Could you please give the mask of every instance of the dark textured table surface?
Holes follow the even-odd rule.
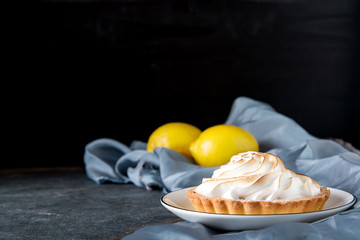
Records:
[[[161,190],[149,191],[137,187],[132,184],[108,184],[98,185],[87,178],[84,169],[78,168],[72,169],[44,169],[22,170],[0,170],[0,239],[120,239],[126,235],[142,227],[153,224],[172,223],[181,220],[168,211],[161,205],[159,200],[162,194]]]

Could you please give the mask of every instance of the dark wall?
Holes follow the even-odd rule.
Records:
[[[21,99],[10,110],[16,121],[16,136],[12,143],[15,152],[21,156],[19,161],[4,161],[5,167],[54,166],[81,166],[85,143],[101,137],[114,138],[128,145],[133,140],[146,141],[151,132],[161,124],[172,121],[185,121],[203,129],[225,121],[235,97],[246,96],[269,103],[279,112],[292,118],[314,135],[323,138],[333,137],[341,138],[359,148],[359,69],[359,13],[354,1],[347,0],[293,1],[260,1],[226,0],[220,1],[140,0],[136,1],[120,0],[115,1],[46,1],[38,2],[23,10],[22,17],[14,33],[15,39],[13,45],[20,50],[15,60],[18,71],[26,74],[25,82],[14,81],[12,87],[17,90],[12,99]]]

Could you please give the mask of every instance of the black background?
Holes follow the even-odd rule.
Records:
[[[134,140],[146,141],[153,130],[162,124],[173,121],[181,121],[193,124],[202,129],[225,122],[233,102],[238,96],[245,96],[269,103],[279,112],[292,118],[312,134],[321,138],[341,138],[359,148],[359,58],[359,9],[355,1],[344,0],[298,1],[232,1],[228,0],[218,1],[171,0],[61,1],[43,1],[30,4],[15,15],[11,31],[13,55],[8,61],[13,63],[11,84],[3,88],[4,94],[11,92],[4,102],[5,113],[2,117],[8,121],[3,130],[11,132],[4,149],[12,157],[2,160],[3,167],[25,167],[82,166],[84,147],[88,142],[103,137],[112,138],[128,145]]]

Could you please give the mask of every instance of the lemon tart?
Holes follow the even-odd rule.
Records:
[[[232,157],[228,163],[215,170],[211,178],[204,178],[201,184],[188,190],[186,194],[191,203],[197,211],[210,213],[231,214],[280,214],[308,212],[321,210],[324,206],[330,195],[330,190],[325,187],[321,187],[316,181],[305,175],[298,174],[286,168],[280,158],[272,154],[249,151],[251,152],[240,153]]]

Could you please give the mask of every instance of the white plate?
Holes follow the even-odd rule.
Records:
[[[161,199],[161,204],[171,212],[183,219],[192,222],[197,222],[210,227],[225,230],[234,230],[257,229],[267,227],[271,225],[288,222],[311,222],[322,219],[346,210],[356,203],[356,197],[350,193],[337,189],[329,188],[331,192],[330,197],[321,211],[305,213],[264,215],[238,215],[220,214],[199,212],[195,210],[189,201],[186,195],[187,188],[165,194]]]

